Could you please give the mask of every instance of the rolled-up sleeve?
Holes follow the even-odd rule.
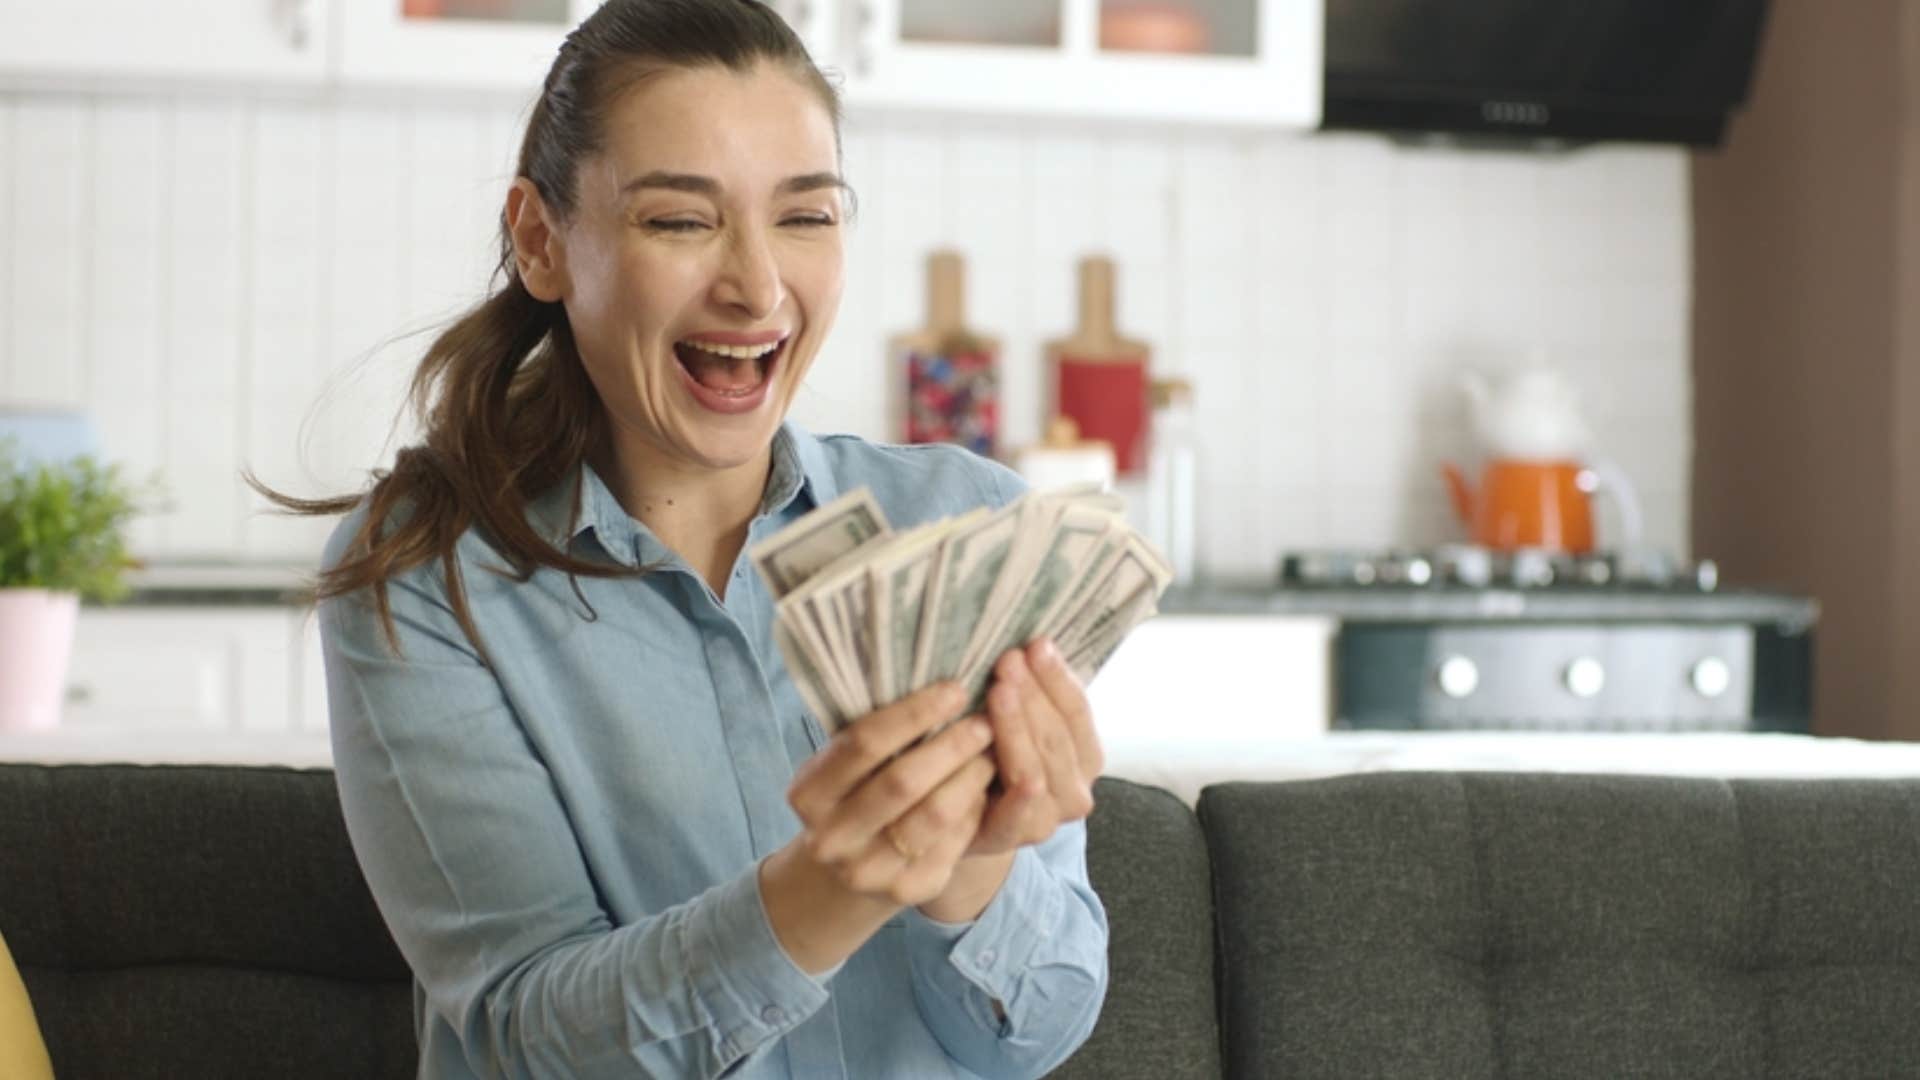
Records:
[[[489,1077],[716,1076],[765,1051],[829,1000],[823,981],[798,969],[780,946],[765,915],[755,867],[679,905],[615,927],[602,905],[556,786],[496,679],[459,631],[436,578],[413,573],[389,586],[404,657],[391,655],[370,602],[356,598],[331,599],[320,609],[337,778],[349,835],[376,900],[434,1015],[456,1031],[471,1071]]]
[[[1107,923],[1104,909],[1088,882],[1085,867],[1085,827],[1078,822],[1064,825],[1045,844],[1021,849],[1001,890],[976,920],[967,924],[938,923],[912,911],[907,919],[908,943],[915,992],[923,1018],[950,1055],[975,1073],[998,1077],[1041,1076],[1071,1055],[1090,1035],[1104,998],[1107,982]]]

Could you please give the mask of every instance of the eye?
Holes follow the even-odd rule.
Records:
[[[829,227],[838,223],[831,215],[823,214],[803,214],[787,218],[782,221],[783,225],[810,227]]]
[[[645,223],[647,228],[654,231],[672,233],[688,233],[704,229],[708,227],[705,222],[692,219],[652,219]]]

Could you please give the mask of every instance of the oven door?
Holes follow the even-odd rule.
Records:
[[[1449,623],[1346,622],[1334,644],[1335,729],[1602,731],[1809,731],[1811,715],[1811,634],[1748,624],[1694,624],[1453,622]]]

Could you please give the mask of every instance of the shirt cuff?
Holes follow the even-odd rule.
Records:
[[[1019,850],[1006,880],[981,914],[972,923],[942,923],[913,910],[908,916],[908,947],[914,966],[947,995],[967,997],[963,989],[971,986],[1006,1009],[1009,1021],[1017,1024],[1014,999],[1022,977],[1031,967],[1036,953],[1048,939],[1047,929],[1058,923],[1064,890],[1053,879],[1037,852],[1030,846]],[[988,1001],[979,1001],[971,1012],[990,1031],[1001,1027]]]
[[[710,891],[696,904],[682,945],[687,951],[684,961],[696,994],[710,1017],[718,1059],[729,1065],[800,1024],[829,1000],[826,982],[838,969],[814,977],[796,965],[780,944],[767,917],[759,887],[758,863],[739,877]]]

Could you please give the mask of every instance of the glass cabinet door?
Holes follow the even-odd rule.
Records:
[[[954,3],[949,0],[901,0],[898,23],[900,40],[908,43],[1031,47],[1057,49],[1061,46],[1061,6],[1057,0],[974,0],[970,3]]]
[[[525,96],[536,93],[566,33],[598,5],[597,0],[350,0],[342,5],[340,65],[343,79],[356,84],[493,89]]]
[[[1252,59],[1258,55],[1258,0],[1100,0],[1097,46],[1103,53],[1233,57]]]
[[[402,0],[402,14],[404,19],[437,19],[565,24],[571,19],[569,0]]]
[[[1286,127],[1312,126],[1320,117],[1321,0],[921,0],[845,0],[847,14],[840,38],[848,76],[848,99],[855,104],[994,112],[1212,121]]]

